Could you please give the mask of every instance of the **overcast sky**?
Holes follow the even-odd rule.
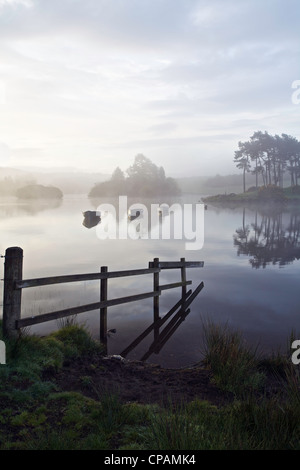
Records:
[[[247,140],[257,129],[275,134],[287,133],[300,139],[300,105],[292,102],[292,83],[300,78],[300,0],[0,0],[0,166],[57,168],[70,167],[110,174],[118,165],[125,171],[138,153],[142,153],[158,165],[162,165],[169,176],[223,174],[236,172],[232,160],[239,141]]]

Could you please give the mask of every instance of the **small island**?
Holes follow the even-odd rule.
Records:
[[[121,195],[146,197],[163,196],[178,196],[181,192],[177,183],[173,178],[166,177],[165,172],[163,167],[158,167],[148,158],[142,154],[138,154],[135,158],[134,163],[127,169],[126,174],[118,167],[114,171],[110,180],[95,184],[89,193],[90,198],[117,196]]]
[[[46,186],[38,184],[32,184],[23,187],[17,190],[16,195],[20,199],[62,199],[63,195],[62,191],[58,188],[51,186]]]

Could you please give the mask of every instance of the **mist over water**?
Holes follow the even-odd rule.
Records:
[[[101,266],[108,266],[108,270],[140,269],[148,267],[148,263],[157,257],[165,261],[175,261],[183,257],[192,261],[204,261],[204,268],[187,269],[187,278],[193,281],[192,290],[203,280],[204,288],[191,305],[191,312],[158,354],[151,354],[147,360],[168,367],[183,367],[201,360],[203,349],[202,337],[203,331],[202,323],[207,319],[230,326],[241,331],[246,339],[266,353],[282,348],[284,352],[291,331],[300,331],[300,300],[299,296],[300,252],[300,211],[296,209],[273,212],[239,208],[223,209],[208,206],[204,218],[204,244],[201,250],[189,251],[185,250],[185,240],[172,239],[100,240],[96,233],[97,224],[89,228],[84,225],[83,211],[96,209],[86,196],[66,196],[60,202],[2,200],[0,205],[1,255],[8,246],[21,246],[24,252],[23,279],[57,275],[99,272]],[[22,295],[22,316],[30,316],[70,307],[99,301],[99,281],[88,281],[79,283],[24,289]],[[108,354],[119,354],[153,322],[152,298],[141,301],[108,308],[108,329],[116,329],[116,333],[108,336]],[[153,282],[151,275],[109,280],[108,298],[120,297],[151,291]],[[99,338],[99,310],[78,315],[78,323],[84,322],[95,338]],[[161,317],[180,299],[181,288],[162,292],[160,299]],[[147,351],[154,338],[151,333],[141,344],[128,355],[129,359],[140,359]],[[58,327],[57,322],[52,321],[29,328],[32,333],[45,334]],[[176,270],[161,273],[161,283],[180,281],[180,272]],[[198,198],[186,196],[175,200],[181,203],[198,203]],[[148,205],[149,200],[138,200]]]

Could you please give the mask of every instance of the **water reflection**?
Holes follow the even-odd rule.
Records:
[[[57,209],[61,207],[63,203],[62,200],[52,199],[47,199],[27,200],[12,198],[0,198],[0,219],[10,217],[16,217],[24,214],[32,216],[33,215],[37,215],[41,212]]]
[[[296,210],[287,213],[275,211],[267,213],[260,213],[257,210],[250,215],[251,218],[249,222],[249,216],[244,208],[243,213],[242,226],[236,229],[236,233],[233,235],[234,239],[234,244],[237,248],[237,255],[246,255],[250,257],[249,262],[253,268],[265,268],[268,264],[283,266],[300,259],[300,212]]]
[[[141,343],[147,336],[153,332],[153,341],[148,349],[141,358],[140,361],[145,361],[154,353],[159,354],[166,343],[171,338],[178,328],[188,315],[190,312],[190,308],[183,308],[184,301],[190,303],[197,294],[198,291],[202,289],[200,284],[192,296],[190,296],[191,290],[173,306],[165,316],[154,322],[149,326],[129,345],[121,352],[121,356],[125,357]],[[163,324],[169,320],[169,323],[162,329]],[[190,300],[186,300],[190,297]]]
[[[202,359],[202,318],[209,317],[211,321],[222,324],[227,323],[236,328],[255,346],[259,343],[262,350],[269,352],[282,348],[285,352],[287,338],[292,330],[300,333],[299,306],[299,287],[300,261],[296,261],[299,257],[299,220],[300,208],[291,208],[271,213],[264,213],[247,208],[244,212],[241,208],[210,208],[205,213],[205,241],[201,251],[187,250],[184,239],[176,239],[172,230],[170,239],[165,239],[157,229],[158,237],[142,240],[98,238],[97,231],[107,224],[104,212],[99,224],[89,230],[82,225],[84,211],[90,209],[95,211],[104,201],[116,207],[119,231],[142,223],[140,219],[129,221],[127,211],[119,214],[119,200],[110,198],[99,200],[94,203],[85,196],[64,196],[64,201],[35,204],[11,199],[0,199],[1,255],[8,246],[21,246],[24,251],[24,278],[29,278],[94,272],[107,265],[112,270],[145,268],[154,257],[169,260],[178,259],[184,256],[188,259],[205,259],[206,265],[204,272],[205,290],[193,303],[191,313],[164,345],[159,354],[154,353],[147,359],[166,367],[184,367]],[[45,292],[42,288],[24,290],[22,297],[25,316],[99,301],[99,284],[91,281],[79,286],[75,284],[55,286]],[[108,328],[116,328],[118,333],[109,339],[109,354],[119,354],[151,323],[152,299],[133,303],[127,309],[123,306],[111,307],[108,320]],[[137,284],[125,278],[112,281],[109,294],[113,298],[137,293]],[[77,319],[85,323],[95,338],[99,337],[99,312],[88,312]],[[126,356],[139,361],[154,341],[154,331]],[[281,243],[283,249],[272,256],[277,260],[277,265],[262,269],[263,264],[272,263],[263,251],[271,251],[271,239],[275,245]],[[172,290],[162,298],[161,309],[164,314],[177,300],[177,292]],[[151,220],[151,204],[157,202],[160,206],[162,201],[140,200],[148,209],[149,222],[148,229],[160,227],[159,218]],[[44,335],[57,328],[56,322],[33,327],[33,333]],[[152,289],[152,277],[139,278],[139,289],[145,292]],[[195,203],[195,197],[188,198],[163,201],[170,206],[176,202],[183,208],[183,203]],[[164,283],[177,282],[177,274],[170,271],[164,274]],[[260,269],[249,269],[249,257],[262,265]],[[198,270],[190,270],[193,284],[198,282]],[[128,198],[128,208],[138,201]],[[257,250],[251,249],[251,245],[261,245]],[[277,269],[280,262],[286,266],[282,269]],[[0,283],[0,298],[4,284]],[[0,266],[3,277],[3,258]],[[38,211],[32,216],[35,209],[47,208]],[[233,245],[233,233],[237,239]]]

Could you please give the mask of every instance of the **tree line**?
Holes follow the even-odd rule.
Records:
[[[110,180],[101,183],[97,183],[91,190],[88,197],[111,196],[125,195],[132,196],[142,196],[147,197],[167,195],[180,195],[180,190],[178,185],[174,178],[166,177],[164,169],[162,166],[158,167],[148,158],[141,154],[137,154],[133,164],[127,169],[125,174],[118,166],[114,171]]]
[[[291,186],[298,186],[298,181],[300,177],[300,143],[296,138],[286,134],[276,135],[272,136],[266,130],[265,132],[257,131],[251,136],[249,141],[238,143],[238,150],[235,151],[234,162],[238,168],[243,171],[243,189],[246,193],[246,174],[250,172],[255,175],[256,185],[258,189],[259,183],[263,186],[268,186],[273,185],[282,188],[285,175],[289,173]]]

